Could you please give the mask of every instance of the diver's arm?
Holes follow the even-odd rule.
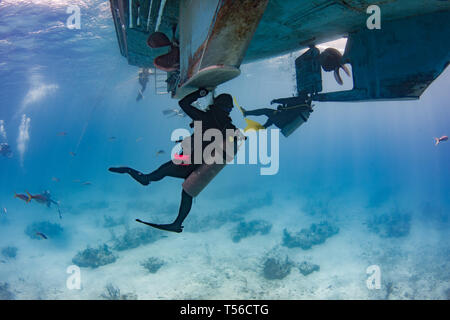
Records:
[[[248,110],[245,111],[245,115],[260,116],[264,115],[268,117],[270,117],[276,110],[268,108],[259,108],[261,109]]]
[[[188,95],[179,101],[179,105],[184,112],[191,118],[194,120],[203,120],[205,116],[205,112],[200,110],[193,106],[192,105],[193,101],[194,102],[201,97],[203,97],[204,89],[200,89]]]

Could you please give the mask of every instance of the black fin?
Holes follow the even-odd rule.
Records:
[[[173,232],[180,233],[183,231],[183,226],[178,226],[174,224],[156,224],[143,221],[139,219],[136,219],[137,222],[142,223],[147,225],[161,230]]]

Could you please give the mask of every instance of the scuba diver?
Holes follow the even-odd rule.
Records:
[[[0,155],[1,155],[8,158],[12,158],[13,154],[9,144],[7,143],[1,143],[0,146]]]
[[[141,68],[139,72],[139,82],[141,86],[141,88],[139,91],[136,101],[139,101],[143,99],[143,94],[146,88],[146,86],[149,80],[150,71],[149,68]]]
[[[246,110],[240,106],[241,111],[245,117],[248,116],[260,116],[264,115],[268,118],[265,124],[262,125],[254,121],[246,119],[247,127],[245,130],[253,129],[257,130],[262,129],[266,129],[272,125],[274,125],[280,129],[285,136],[289,135],[300,125],[308,120],[310,115],[313,111],[311,105],[312,99],[306,95],[297,97],[277,99],[271,101],[271,104],[278,103],[277,109],[264,108],[253,110]]]
[[[219,165],[215,166],[206,164],[202,158],[201,163],[187,163],[177,164],[170,160],[162,165],[156,170],[148,174],[142,173],[134,169],[127,167],[112,167],[108,170],[115,173],[126,173],[142,185],[147,186],[152,182],[159,181],[166,177],[172,177],[185,179],[181,196],[181,201],[178,215],[172,224],[157,224],[146,222],[136,219],[139,222],[163,230],[181,233],[183,228],[182,224],[185,219],[191,210],[193,198],[211,181],[224,165]],[[208,91],[205,89],[200,89],[183,98],[179,103],[181,108],[192,120],[201,122],[201,132],[196,132],[197,129],[194,125],[194,133],[189,137],[184,139],[193,141],[195,135],[201,134],[202,138],[206,130],[211,129],[218,129],[224,137],[230,128],[234,132],[241,132],[232,124],[232,120],[229,115],[233,107],[233,101],[231,95],[227,94],[221,94],[213,99],[213,103],[206,112],[198,109],[192,105],[196,100],[207,95]],[[195,143],[190,143],[190,150],[182,144],[182,153],[184,157],[187,155],[194,155],[194,149]],[[233,150],[234,155],[237,148],[237,140],[243,136],[233,136],[232,142]],[[202,140],[201,149],[203,156],[203,151],[211,142]],[[196,182],[186,184],[192,173],[193,175],[191,180]]]

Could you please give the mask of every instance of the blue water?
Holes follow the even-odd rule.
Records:
[[[16,258],[0,256],[0,285],[7,283],[9,292],[17,299],[97,299],[111,281],[124,292],[133,292],[141,299],[205,298],[366,299],[448,299],[450,284],[449,262],[450,160],[450,141],[435,147],[433,138],[449,134],[450,112],[448,107],[450,74],[447,69],[416,102],[316,103],[309,121],[288,138],[279,135],[279,172],[274,175],[260,176],[261,165],[229,165],[196,199],[182,234],[168,234],[154,242],[117,253],[118,259],[115,263],[96,268],[81,268],[82,286],[79,291],[66,288],[67,268],[78,251],[105,243],[127,228],[136,228],[135,218],[164,223],[176,217],[182,181],[170,178],[143,188],[127,177],[110,174],[106,169],[111,166],[126,165],[148,173],[167,160],[174,145],[169,136],[175,128],[188,128],[189,118],[166,118],[161,110],[178,105],[167,95],[156,95],[152,77],[141,102],[135,101],[138,89],[137,68],[129,65],[119,52],[108,1],[70,1],[81,6],[82,22],[80,31],[65,28],[69,1],[21,1],[3,0],[0,5],[0,119],[4,121],[6,140],[14,151],[13,158],[0,157],[0,247],[14,246],[18,249]],[[230,92],[244,108],[267,107],[272,99],[291,96],[294,90],[293,60],[299,53],[244,65],[240,76],[219,88],[217,92]],[[282,247],[283,228],[293,232],[324,220],[337,225],[340,233],[307,250]],[[266,280],[260,272],[265,258],[274,252],[297,262],[305,260],[320,264],[320,271],[304,277],[293,269],[286,279]],[[256,235],[234,243],[229,235],[238,221],[216,222],[221,215],[236,213],[243,222],[261,218],[273,225],[270,234]],[[370,229],[371,217],[387,214],[393,217],[402,212],[412,220],[405,236],[385,238]],[[31,239],[23,230],[39,220],[59,224],[65,231],[56,239]],[[59,219],[56,207],[47,208],[33,201],[28,204],[14,197],[14,192],[35,194],[48,189],[60,203],[63,219]],[[379,264],[382,274],[381,289],[370,290],[366,285],[366,267]],[[150,255],[163,258],[167,264],[154,274],[145,273],[139,263]],[[104,215],[125,223],[112,229],[104,226]],[[230,113],[237,127],[246,127],[237,108]],[[20,134],[20,124],[29,117],[29,128]],[[181,289],[175,287],[177,277],[182,277],[185,284]],[[188,263],[190,273],[182,266]],[[155,154],[162,149],[166,154]]]

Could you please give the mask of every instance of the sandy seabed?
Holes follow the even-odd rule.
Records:
[[[244,220],[263,219],[273,224],[270,234],[250,236],[236,243],[231,240],[231,230],[236,224],[231,222],[225,223],[220,227],[202,232],[189,232],[190,226],[197,220],[190,216],[185,223],[185,231],[180,234],[169,233],[155,242],[125,251],[114,251],[118,258],[116,262],[95,269],[81,268],[81,290],[69,290],[65,284],[70,275],[66,272],[77,252],[89,246],[94,247],[111,241],[111,231],[101,226],[101,219],[105,214],[120,217],[119,213],[108,208],[83,211],[75,215],[67,214],[61,223],[71,238],[63,244],[55,244],[49,241],[30,240],[23,232],[24,227],[16,224],[0,225],[1,230],[17,233],[14,241],[8,240],[4,245],[13,245],[19,248],[18,256],[14,259],[2,260],[0,264],[0,283],[7,282],[16,299],[101,299],[107,285],[111,284],[120,289],[121,294],[132,294],[139,299],[449,299],[450,285],[448,229],[424,224],[413,218],[410,233],[404,238],[382,238],[368,230],[359,208],[345,208],[346,215],[340,214],[336,217],[309,215],[287,201],[278,200],[268,205],[247,213]],[[339,233],[329,238],[323,243],[306,250],[282,247],[283,229],[287,227],[290,231],[296,231],[326,219],[331,220],[340,228]],[[294,266],[288,276],[280,280],[266,280],[262,273],[264,259],[270,251],[297,263],[305,261],[320,265],[320,270],[304,276]],[[381,289],[368,289],[366,282],[369,276],[365,270],[372,265],[379,266],[381,273]],[[166,263],[154,274],[148,272],[140,263],[148,257],[158,257]],[[191,215],[201,215],[213,204],[206,201],[200,201]],[[136,227],[133,219],[138,213],[128,210],[126,216],[132,227]]]

